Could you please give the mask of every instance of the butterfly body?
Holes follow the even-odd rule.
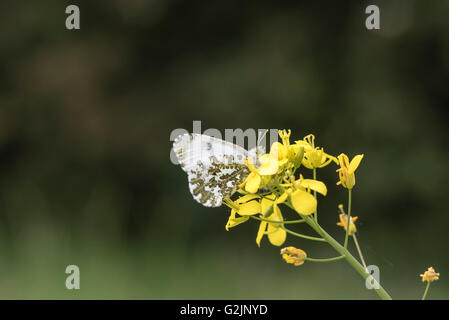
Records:
[[[187,173],[190,191],[194,199],[203,205],[209,207],[217,207],[221,205],[224,198],[230,197],[244,181],[250,172],[245,163],[245,158],[250,157],[256,158],[261,148],[256,148],[250,151],[248,151],[239,146],[226,141],[209,136],[194,133],[179,136],[174,142],[173,149],[183,170]]]

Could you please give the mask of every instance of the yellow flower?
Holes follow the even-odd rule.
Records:
[[[315,138],[313,134],[307,136],[302,140],[296,141],[296,145],[300,146],[304,148],[304,155],[302,160],[302,164],[308,169],[323,168],[329,164],[333,161],[338,164],[338,160],[334,157],[324,152],[324,149],[322,148],[315,147],[314,140]]]
[[[305,215],[309,215],[315,212],[317,208],[317,201],[315,197],[310,193],[311,190],[315,191],[325,196],[327,193],[327,188],[323,182],[311,179],[303,179],[302,175],[300,175],[300,179],[293,182],[293,186],[295,187],[295,191],[291,192],[290,197],[293,208],[299,213]]]
[[[279,130],[278,133],[282,141],[282,143],[277,142],[273,143],[270,150],[270,154],[277,157],[279,164],[279,169],[278,173],[282,169],[287,165],[290,167],[294,166],[295,159],[300,155],[301,151],[301,147],[297,145],[290,145],[289,139],[291,134],[291,130],[285,131],[287,130]]]
[[[299,145],[295,144],[291,145],[289,139],[291,134],[291,130],[285,131],[287,130],[279,130],[278,132],[280,137],[282,141],[282,144],[278,142],[274,143],[271,148],[270,153],[278,155],[280,163],[279,167],[281,167],[287,163],[289,164],[289,168],[293,167],[297,168],[302,160],[303,156],[303,147]]]
[[[264,176],[273,175],[277,173],[279,166],[278,160],[277,157],[276,157],[271,154],[263,154],[259,159],[259,160],[261,164],[259,168],[257,170],[260,175]]]
[[[338,156],[338,160],[341,167],[336,171],[340,173],[339,174],[340,181],[336,183],[348,189],[352,189],[355,184],[355,177],[354,172],[358,167],[364,155],[356,155],[349,163],[349,158],[343,153]]]
[[[294,184],[296,188],[302,188],[310,190],[313,190],[323,195],[324,196],[326,196],[327,192],[327,188],[325,184],[322,182],[317,180],[311,179],[304,179],[302,175],[300,175],[300,179],[295,181]]]
[[[270,179],[270,176],[275,174],[278,170],[279,166],[277,157],[270,154],[266,154],[258,158],[261,164],[259,168],[255,168],[252,158],[246,159],[245,164],[249,168],[251,172],[241,186],[244,186],[245,190],[250,193],[257,193],[258,189],[262,187],[268,183]]]
[[[236,217],[236,213],[235,211],[231,211],[231,213],[228,219],[228,221],[225,227],[226,230],[229,231],[229,229],[247,221],[248,219],[249,221],[250,216]]]
[[[270,151],[270,155],[276,159],[278,160],[278,168],[284,167],[283,166],[287,163],[288,163],[289,152],[289,148],[286,146],[278,142],[274,142],[271,147]]]
[[[301,147],[297,145],[290,145],[289,138],[292,131],[279,130],[279,135],[282,139],[282,143],[276,142],[273,143],[270,149],[270,153],[262,155],[256,162],[260,166],[256,168],[255,164],[253,163],[253,159],[248,158],[245,163],[251,172],[250,174],[243,184],[247,192],[256,193],[258,189],[266,185],[269,181],[271,176],[282,172],[287,169],[295,167],[295,163],[301,161],[303,152]]]
[[[286,247],[282,249],[281,248],[280,254],[281,252],[282,257],[287,263],[292,264],[295,266],[299,266],[303,264],[307,256],[306,252],[300,249],[290,246],[291,247]]]
[[[228,198],[223,200],[224,204],[231,208],[231,213],[229,217],[228,221],[225,227],[228,232],[230,227],[231,228],[249,220],[249,216],[254,215],[260,213],[261,208],[260,204],[256,199],[261,198],[257,195],[249,194],[241,197],[235,201],[233,201]],[[238,213],[241,217],[236,217],[236,213]]]
[[[339,226],[343,227],[346,232],[347,229],[347,222],[348,224],[347,214],[343,213],[342,212],[339,216],[340,221],[336,224]],[[357,231],[354,221],[355,223],[358,219],[358,217],[356,215],[355,217],[351,217],[349,223],[349,230],[348,234],[351,235],[352,235]]]
[[[280,227],[284,225],[281,223],[270,223],[266,221],[261,221],[259,227],[258,232],[256,238],[256,243],[260,248],[260,243],[264,235],[267,234],[269,239],[270,243],[276,246],[280,246],[285,242],[287,234],[285,230]],[[275,195],[271,194],[261,200],[261,212],[264,213],[272,206],[273,208],[273,213],[266,218],[268,220],[279,221],[283,221],[282,215],[278,205],[283,202],[287,199],[287,195],[283,195],[276,199]]]
[[[427,271],[425,271],[425,273],[420,275],[422,278],[422,282],[428,281],[426,282],[431,282],[435,281],[439,279],[440,273],[436,273],[433,267],[429,267]]]

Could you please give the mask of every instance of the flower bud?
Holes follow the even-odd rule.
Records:
[[[303,264],[307,256],[306,252],[300,249],[290,246],[291,247],[286,247],[282,249],[281,248],[280,254],[281,252],[282,257],[287,263],[292,264],[295,266],[299,266]]]

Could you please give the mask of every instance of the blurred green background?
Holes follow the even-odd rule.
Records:
[[[200,206],[189,194],[185,172],[170,162],[170,133],[177,128],[192,130],[192,120],[201,120],[203,128],[291,128],[296,140],[312,132],[328,153],[366,154],[358,172],[353,201],[353,214],[359,216],[359,240],[367,260],[381,268],[381,283],[394,299],[420,299],[425,287],[418,275],[432,265],[442,276],[431,288],[428,299],[449,299],[448,215],[448,135],[446,111],[449,105],[449,1],[440,1],[234,1],[126,0],[100,1],[2,1],[0,6],[0,298],[7,299],[118,299],[378,299],[374,292],[366,289],[360,276],[343,261],[324,264],[308,263],[296,268],[281,261],[278,249],[264,239],[259,249],[255,242],[258,223],[246,223],[226,233],[224,227],[230,211],[224,207],[211,209]],[[321,170],[318,176],[328,184],[329,194],[319,203],[320,221],[329,232],[341,241],[344,233],[337,226],[337,204],[346,201],[346,193],[336,186],[335,165]],[[330,257],[336,254],[326,245],[288,238],[286,244],[302,248],[312,257]],[[380,5],[382,30],[368,31],[365,27],[365,7],[370,4]],[[71,32],[65,28],[65,6],[77,3],[81,12],[81,30]],[[81,291],[65,289],[65,267],[71,263],[81,267]],[[287,219],[296,216],[284,209]],[[303,225],[297,229],[309,233]]]

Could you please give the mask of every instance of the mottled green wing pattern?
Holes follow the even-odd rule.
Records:
[[[188,173],[189,187],[194,199],[205,206],[210,207],[215,207],[220,206],[224,198],[230,197],[234,193],[235,193],[239,185],[245,180],[249,173],[248,168],[242,164],[230,163],[228,164],[213,162],[210,166],[206,167],[200,163],[197,170],[192,170]]]

